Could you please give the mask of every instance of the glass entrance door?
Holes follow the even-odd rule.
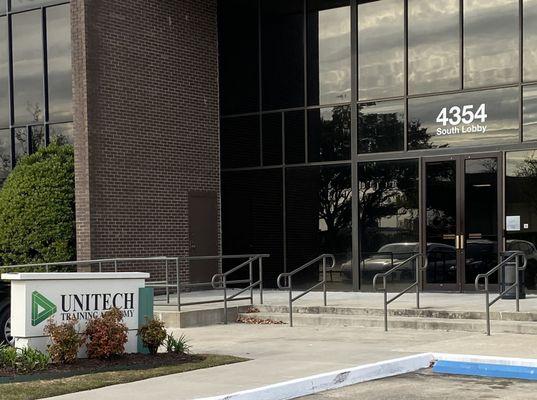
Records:
[[[427,288],[461,291],[465,289],[472,289],[476,274],[486,272],[497,264],[500,232],[498,226],[500,207],[499,187],[501,175],[498,170],[500,165],[498,154],[474,156],[458,156],[428,159],[423,160],[423,197],[422,201],[423,219],[423,235],[422,246],[427,253],[429,264],[425,279]]]

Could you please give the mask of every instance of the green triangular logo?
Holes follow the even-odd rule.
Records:
[[[36,326],[54,314],[57,310],[56,305],[49,300],[37,291],[33,291],[32,294],[32,326]]]

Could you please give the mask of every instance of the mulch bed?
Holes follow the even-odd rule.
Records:
[[[81,375],[85,373],[137,369],[149,369],[164,366],[195,362],[199,362],[205,359],[205,357],[198,355],[181,354],[171,353],[160,353],[153,355],[136,353],[134,354],[126,354],[122,356],[108,360],[92,359],[78,359],[74,364],[50,364],[46,370],[31,372],[22,376],[11,369],[0,369],[0,382],[10,381],[16,378],[18,380],[26,378],[35,379]]]

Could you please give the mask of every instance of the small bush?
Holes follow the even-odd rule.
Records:
[[[188,354],[190,350],[190,346],[188,345],[188,341],[183,333],[177,340],[173,335],[174,334],[169,334],[166,339],[165,342],[166,351],[169,353],[182,354]]]
[[[122,312],[116,308],[112,308],[104,313],[99,317],[94,318],[89,321],[86,328],[86,336],[88,340],[87,347],[87,353],[89,358],[109,359],[123,354],[125,349],[125,345],[128,339],[127,335],[128,329],[126,325],[122,322],[123,316]]]
[[[41,352],[35,349],[29,348],[17,349],[8,345],[0,345],[0,367],[11,370],[17,373],[27,373],[35,371],[40,371],[46,369],[50,360],[47,354]]]
[[[150,354],[157,354],[159,348],[164,342],[167,336],[167,333],[165,327],[164,322],[152,319],[148,321],[143,326],[139,328],[139,335],[141,339],[143,344],[149,349]]]
[[[73,320],[57,325],[51,317],[44,329],[44,333],[50,336],[52,342],[48,347],[48,351],[52,362],[62,364],[68,364],[76,362],[78,352],[80,348],[85,342],[85,338],[78,333],[75,327],[78,322],[77,320]]]

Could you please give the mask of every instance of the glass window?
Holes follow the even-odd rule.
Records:
[[[222,114],[235,114],[259,111],[259,79],[258,2],[247,0],[219,0],[219,56],[221,99]]]
[[[506,158],[505,201],[506,218],[517,215],[520,219],[520,226],[506,231],[506,250],[523,250],[529,262],[525,271],[525,283],[528,288],[533,290],[537,289],[537,192],[535,188],[537,184],[537,150],[530,150],[507,153]]]
[[[61,0],[11,0],[11,10],[13,11],[17,11],[39,7],[57,3],[61,2]]]
[[[0,130],[0,188],[9,174],[11,170],[11,133],[9,129]]]
[[[504,88],[491,90],[408,99],[408,149],[419,149],[457,147],[511,143],[519,141],[519,88]]]
[[[537,0],[523,0],[523,69],[524,81],[530,81],[537,80],[537,48],[534,43],[537,43]]]
[[[0,20],[0,128],[5,127],[9,127],[10,123],[9,112],[9,88],[8,45],[8,30],[7,17],[1,17]]]
[[[55,142],[61,145],[65,144],[69,144],[74,145],[74,134],[73,123],[65,123],[61,124],[55,124],[49,126],[49,133],[50,143]]]
[[[537,140],[537,86],[523,86],[523,139],[525,141],[533,140]]]
[[[283,174],[281,168],[259,170],[224,172],[222,176],[222,237],[223,254],[240,254],[269,253],[270,257],[263,260],[263,272],[264,284],[268,286],[274,286],[278,275],[283,271],[283,235]],[[237,266],[235,259],[232,266]]]
[[[358,151],[361,153],[368,153],[404,150],[404,100],[364,103],[358,105]]]
[[[404,92],[404,0],[379,0],[358,4],[358,69],[359,99],[363,100],[387,97],[401,96]]]
[[[308,158],[309,162],[346,160],[350,159],[350,106],[336,106],[336,107],[308,110]]]
[[[304,105],[304,17],[303,0],[271,0],[262,2],[261,24],[262,72],[262,105],[265,110],[296,107]]]
[[[308,103],[312,105],[342,103],[350,102],[351,97],[351,84],[350,67],[351,61],[350,28],[350,9],[348,0],[309,0],[308,4],[307,25],[308,63]]]
[[[419,252],[419,195],[418,160],[413,160],[389,161],[359,163],[358,168],[359,217],[360,259],[361,288],[366,289],[371,289],[372,281],[375,274],[387,271],[399,260],[404,260],[414,253]],[[414,272],[411,265],[408,269],[404,269],[398,282],[407,282],[414,279]]]
[[[48,70],[49,112],[49,121],[66,121],[72,119],[72,90],[71,57],[70,8],[69,4],[48,8],[46,11],[47,29],[47,48]]]
[[[12,15],[13,27],[13,69],[15,124],[23,124],[35,122],[39,122],[43,120],[43,61],[41,17],[41,11],[39,10]]]
[[[292,111],[284,113],[285,144],[285,160],[287,164],[300,163],[305,163],[305,112],[301,110],[299,111]]]
[[[262,139],[263,165],[278,165],[282,164],[282,113],[273,113],[271,114],[266,114],[262,115]]]
[[[26,127],[16,128],[14,130],[15,161],[17,161],[23,156],[28,154],[28,131]]]
[[[343,166],[286,168],[286,207],[287,271],[292,270],[323,253],[333,253],[336,258],[336,269],[342,272],[328,275],[329,287],[340,289],[350,288],[352,281],[352,270],[351,265],[352,255],[351,208],[352,201],[351,178],[351,167]],[[319,281],[321,269],[309,268],[293,277],[293,284],[300,284],[304,283],[313,284]]]
[[[408,89],[410,94],[414,94],[455,90],[461,88],[460,69],[460,48],[459,27],[460,13],[459,0],[445,0],[440,2],[427,0],[408,0],[408,18],[410,22],[408,26]]]
[[[221,121],[221,142],[222,164],[222,168],[248,167],[260,166],[260,148],[259,115],[229,118],[223,118]]]
[[[516,82],[519,77],[519,32],[519,19],[518,0],[464,0],[464,87],[477,87]]]

